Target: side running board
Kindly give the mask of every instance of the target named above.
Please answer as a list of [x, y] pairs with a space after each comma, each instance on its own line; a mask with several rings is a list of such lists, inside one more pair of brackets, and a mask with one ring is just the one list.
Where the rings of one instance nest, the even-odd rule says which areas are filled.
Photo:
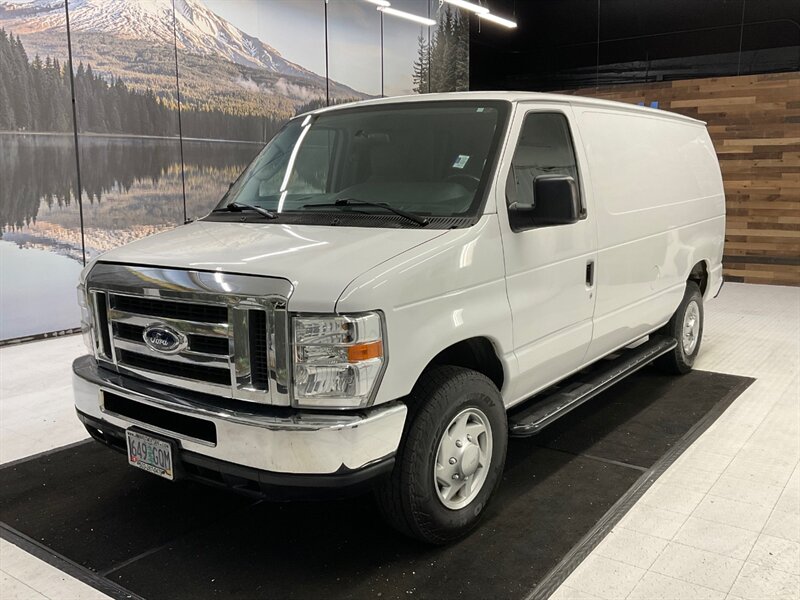
[[536, 434], [547, 425], [607, 389], [615, 383], [638, 370], [660, 356], [674, 349], [678, 342], [673, 338], [659, 336], [652, 337], [646, 342], [632, 349], [623, 350], [606, 359], [601, 360], [590, 367], [572, 376], [559, 385], [533, 397], [519, 410], [513, 409], [509, 415], [509, 434], [514, 437], [526, 437]]

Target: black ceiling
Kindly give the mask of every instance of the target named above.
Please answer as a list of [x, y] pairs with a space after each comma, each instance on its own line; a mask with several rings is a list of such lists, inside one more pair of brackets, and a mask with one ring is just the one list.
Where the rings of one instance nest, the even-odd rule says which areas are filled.
[[519, 25], [514, 31], [472, 18], [470, 38], [470, 89], [506, 89], [553, 90], [591, 85], [800, 70], [800, 0], [484, 0], [484, 4], [496, 14], [514, 18]]

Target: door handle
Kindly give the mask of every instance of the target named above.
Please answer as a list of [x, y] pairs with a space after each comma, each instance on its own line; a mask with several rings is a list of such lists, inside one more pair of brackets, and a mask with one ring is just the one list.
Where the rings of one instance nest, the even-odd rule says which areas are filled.
[[587, 288], [591, 288], [594, 284], [595, 270], [595, 264], [594, 260], [590, 260], [586, 262], [585, 281]]

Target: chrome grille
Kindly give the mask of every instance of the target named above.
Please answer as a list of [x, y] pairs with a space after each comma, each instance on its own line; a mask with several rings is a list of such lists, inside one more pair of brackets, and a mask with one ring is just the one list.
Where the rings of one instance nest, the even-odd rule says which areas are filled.
[[111, 308], [122, 312], [176, 319], [185, 321], [228, 324], [227, 306], [222, 306], [160, 300], [142, 297], [121, 295], [114, 295], [111, 300]]
[[249, 338], [251, 370], [251, 379], [252, 383], [255, 387], [264, 388], [268, 387], [268, 360], [267, 337], [266, 312], [251, 310], [248, 315], [249, 319]]
[[[282, 405], [288, 405], [287, 367], [288, 359], [286, 302], [292, 290], [290, 282], [281, 279], [252, 277], [214, 272], [184, 271], [98, 263], [87, 276], [87, 291], [95, 316], [95, 355], [105, 366], [155, 382], [236, 399]], [[147, 327], [168, 327], [184, 336], [181, 346], [170, 352], [155, 349], [144, 340]]]

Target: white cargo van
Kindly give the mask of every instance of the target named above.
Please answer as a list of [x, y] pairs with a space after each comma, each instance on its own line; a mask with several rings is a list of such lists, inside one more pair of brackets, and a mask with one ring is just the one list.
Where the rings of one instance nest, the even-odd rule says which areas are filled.
[[456, 539], [473, 528], [500, 480], [509, 435], [530, 435], [626, 375], [653, 361], [675, 374], [689, 371], [698, 353], [703, 329], [703, 303], [721, 288], [725, 209], [721, 175], [704, 123], [663, 111], [578, 97], [527, 93], [458, 93], [375, 100], [316, 111], [291, 120], [253, 161], [207, 217], [104, 254], [84, 270], [79, 290], [89, 354], [73, 363], [77, 413], [93, 437], [126, 453], [131, 464], [166, 478], [191, 478], [258, 494], [371, 485], [388, 520], [402, 532], [436, 544]]

